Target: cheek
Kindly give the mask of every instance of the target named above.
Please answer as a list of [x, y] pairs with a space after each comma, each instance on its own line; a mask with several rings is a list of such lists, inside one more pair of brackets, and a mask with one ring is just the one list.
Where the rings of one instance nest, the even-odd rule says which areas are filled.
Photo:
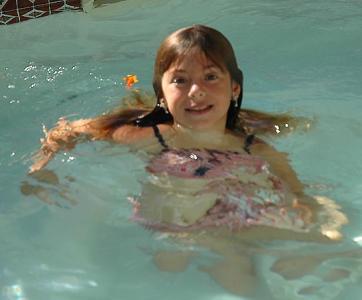
[[167, 102], [171, 104], [172, 103], [176, 103], [180, 102], [183, 96], [183, 93], [178, 89], [172, 88], [172, 87], [170, 88], [166, 88], [164, 91], [164, 96]]
[[178, 96], [174, 95], [172, 97], [166, 98], [167, 105], [170, 112], [173, 113], [180, 109], [181, 105], [182, 107], [182, 102]]

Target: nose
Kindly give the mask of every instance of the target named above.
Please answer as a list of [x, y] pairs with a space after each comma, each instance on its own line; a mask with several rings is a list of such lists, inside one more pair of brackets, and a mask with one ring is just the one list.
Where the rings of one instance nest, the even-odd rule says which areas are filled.
[[197, 100], [196, 101], [200, 100], [206, 95], [205, 91], [201, 88], [201, 86], [195, 83], [193, 83], [190, 88], [188, 96], [193, 100]]

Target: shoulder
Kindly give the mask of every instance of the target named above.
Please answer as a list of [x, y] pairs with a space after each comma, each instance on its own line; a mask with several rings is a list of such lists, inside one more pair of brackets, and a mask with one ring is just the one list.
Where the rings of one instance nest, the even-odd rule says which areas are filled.
[[252, 154], [260, 156], [264, 158], [264, 159], [271, 160], [278, 158], [280, 159], [281, 158], [285, 159], [287, 157], [286, 153], [282, 152], [280, 152], [274, 147], [262, 139], [255, 137], [253, 140], [252, 144], [250, 145], [250, 149]]
[[262, 140], [258, 140], [261, 142], [255, 143], [251, 146], [251, 153], [260, 157], [267, 161], [270, 166], [271, 172], [287, 183], [292, 192], [299, 194], [303, 194], [303, 184], [299, 180], [296, 173], [290, 164], [288, 153], [279, 151], [271, 145], [267, 143]]
[[136, 143], [141, 140], [149, 138], [153, 135], [153, 131], [152, 127], [139, 127], [131, 125], [123, 125], [115, 130], [112, 134], [112, 140], [119, 143], [127, 144], [131, 144]]
[[[125, 125], [115, 130], [112, 135], [112, 140], [119, 143], [126, 144], [135, 144], [145, 140], [150, 139], [154, 137], [154, 128], [152, 127], [139, 127], [132, 125]], [[161, 133], [167, 130], [170, 126], [168, 125], [160, 124], [162, 125], [157, 125]]]

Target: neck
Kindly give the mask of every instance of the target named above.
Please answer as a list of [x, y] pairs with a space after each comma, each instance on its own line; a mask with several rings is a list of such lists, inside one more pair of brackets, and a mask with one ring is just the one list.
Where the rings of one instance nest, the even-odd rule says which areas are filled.
[[198, 144], [202, 146], [215, 145], [222, 145], [225, 140], [225, 129], [200, 129], [188, 128], [176, 123], [172, 126], [175, 131], [177, 140], [181, 143], [188, 141], [187, 143]]

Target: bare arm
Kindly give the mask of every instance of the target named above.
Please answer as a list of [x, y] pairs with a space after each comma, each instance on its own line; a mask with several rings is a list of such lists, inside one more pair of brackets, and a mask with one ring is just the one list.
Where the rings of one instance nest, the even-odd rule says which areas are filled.
[[283, 180], [288, 186], [290, 190], [295, 196], [292, 205], [294, 208], [299, 209], [303, 216], [303, 219], [309, 222], [313, 222], [316, 221], [316, 213], [322, 206], [312, 197], [304, 193], [304, 186], [298, 177], [296, 173], [292, 168], [289, 163], [288, 157], [286, 153], [280, 152], [270, 145], [266, 144], [266, 143], [262, 141], [253, 145], [252, 152], [263, 157], [270, 165], [271, 171], [277, 176]]
[[280, 152], [270, 145], [264, 142], [259, 140], [252, 146], [251, 151], [252, 153], [260, 156], [264, 158], [270, 165], [272, 172], [280, 178], [287, 183], [292, 192], [298, 194], [303, 194], [303, 185], [298, 178], [296, 172], [292, 168], [289, 163], [288, 157], [286, 153]]
[[48, 162], [52, 159], [57, 152], [61, 150], [69, 150], [75, 147], [76, 143], [81, 139], [92, 139], [96, 133], [92, 129], [90, 125], [93, 119], [82, 119], [71, 122], [68, 121], [64, 118], [60, 118], [57, 123], [55, 127], [49, 130], [43, 127], [44, 136], [41, 140], [41, 148], [34, 157], [34, 162], [30, 168], [29, 173], [33, 173], [41, 169], [46, 166]]
[[41, 139], [41, 148], [34, 157], [34, 163], [30, 168], [29, 173], [33, 173], [40, 170], [46, 166], [50, 160], [54, 157], [56, 153], [62, 150], [71, 150], [80, 142], [90, 140], [108, 140], [127, 145], [134, 144], [153, 136], [153, 132], [151, 128], [141, 128], [131, 125], [123, 125], [113, 130], [110, 134], [105, 136], [102, 131], [102, 129], [98, 129], [97, 126], [93, 126], [96, 119], [82, 119], [70, 122], [64, 118], [60, 118], [55, 127], [49, 130], [43, 129], [45, 137]]

